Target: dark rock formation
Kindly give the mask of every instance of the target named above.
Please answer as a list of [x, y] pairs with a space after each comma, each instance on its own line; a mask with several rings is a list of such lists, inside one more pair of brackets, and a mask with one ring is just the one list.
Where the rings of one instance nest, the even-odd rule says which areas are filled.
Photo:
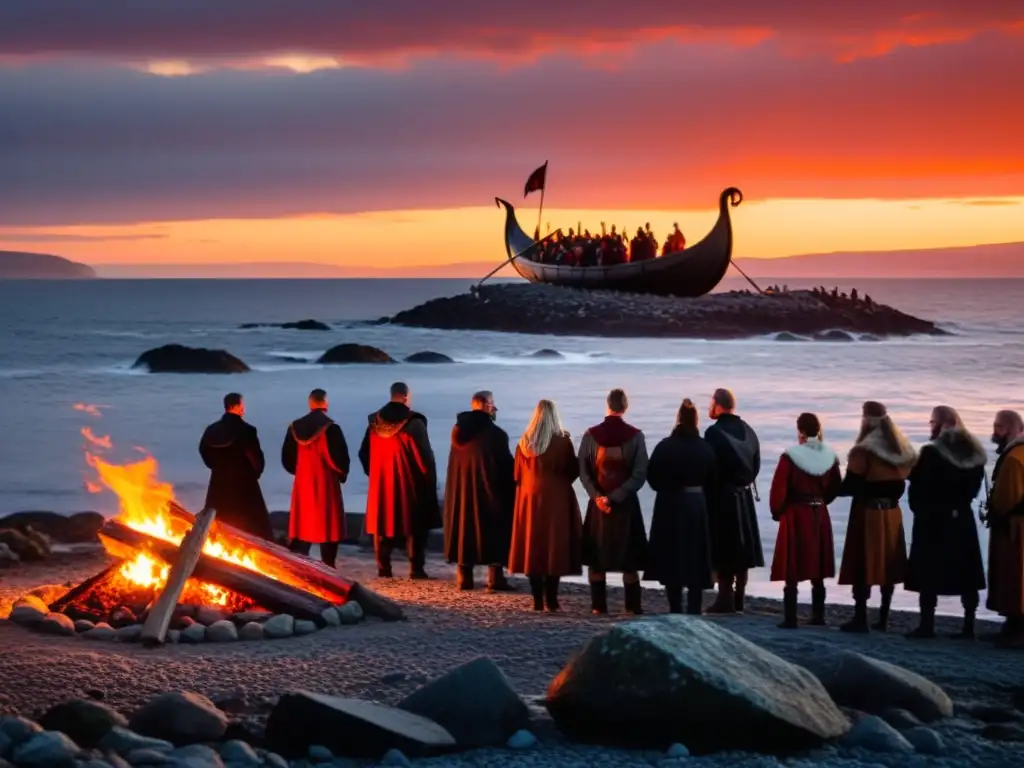
[[397, 749], [412, 758], [449, 750], [456, 746], [455, 740], [443, 727], [421, 716], [395, 708], [371, 702], [298, 690], [281, 696], [270, 715], [266, 726], [265, 737], [268, 747], [283, 755], [291, 757], [306, 756], [311, 746], [320, 745], [329, 748], [335, 755], [379, 759], [391, 749]]
[[11, 514], [0, 519], [0, 528], [13, 528], [24, 532], [27, 526], [59, 543], [83, 543], [97, 540], [97, 532], [106, 519], [97, 512], [81, 512], [68, 516], [46, 511], [24, 511]]
[[850, 342], [855, 341], [855, 338], [850, 334], [845, 331], [834, 329], [830, 329], [830, 330], [819, 333], [814, 336], [814, 340], [819, 341], [827, 341]]
[[532, 353], [531, 357], [539, 359], [564, 359], [564, 355], [556, 350], [545, 348]]
[[429, 351], [422, 351], [409, 355], [403, 361], [407, 363], [430, 364], [448, 364], [456, 362], [445, 354]]
[[441, 725], [453, 736], [460, 747], [471, 748], [504, 745], [513, 734], [529, 725], [529, 709], [493, 661], [487, 658], [478, 658], [452, 670], [443, 676], [423, 686], [399, 703], [399, 708], [427, 718]]
[[851, 728], [848, 719], [834, 704], [822, 684], [808, 671], [778, 657], [717, 624], [696, 617], [672, 616], [622, 623], [592, 639], [576, 653], [549, 686], [547, 706], [558, 725], [569, 737], [605, 744], [661, 749], [679, 741], [695, 754], [738, 749], [781, 754], [803, 749], [843, 736]]
[[0, 543], [5, 545], [24, 562], [45, 560], [50, 554], [50, 549], [47, 540], [31, 527], [26, 525], [22, 528], [8, 528], [0, 529]]
[[807, 341], [808, 339], [789, 332], [781, 332], [776, 334], [774, 338], [775, 341], [790, 342]]
[[170, 344], [142, 353], [134, 364], [133, 368], [147, 367], [151, 373], [242, 373], [251, 370], [244, 362], [224, 350], [213, 350], [202, 348], [193, 348], [175, 344]]
[[326, 331], [331, 330], [331, 326], [315, 319], [305, 319], [300, 321], [281, 323], [247, 323], [239, 326], [244, 329], [263, 328], [276, 328], [285, 329]]
[[393, 316], [391, 324], [429, 328], [496, 331], [553, 335], [722, 339], [739, 338], [786, 332], [808, 338], [831, 330], [872, 334], [879, 337], [920, 334], [947, 335], [932, 322], [908, 315], [888, 306], [817, 295], [805, 290], [763, 296], [745, 292], [720, 293], [688, 299], [564, 288], [542, 284], [508, 283], [481, 286], [476, 292], [435, 299]]
[[316, 362], [323, 364], [383, 364], [396, 362], [392, 357], [380, 349], [371, 346], [349, 343], [335, 346], [325, 352]]
[[96, 272], [89, 266], [54, 255], [0, 250], [0, 279], [89, 279], [97, 277]]
[[193, 692], [178, 692], [174, 691], [158, 695], [133, 714], [129, 722], [131, 729], [137, 733], [154, 738], [163, 739], [177, 745], [214, 741], [219, 740], [224, 734], [228, 720], [226, 715], [204, 695]]

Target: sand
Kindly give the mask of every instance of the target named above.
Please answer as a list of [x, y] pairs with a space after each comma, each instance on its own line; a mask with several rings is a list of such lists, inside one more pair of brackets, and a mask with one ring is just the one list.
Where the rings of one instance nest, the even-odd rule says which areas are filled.
[[[610, 589], [611, 617], [591, 617], [586, 587], [565, 586], [562, 615], [534, 614], [524, 581], [516, 580], [520, 593], [459, 592], [455, 587], [453, 568], [431, 557], [427, 566], [437, 581], [379, 580], [371, 556], [350, 547], [339, 560], [341, 572], [404, 604], [409, 621], [389, 624], [370, 619], [362, 624], [279, 641], [189, 646], [177, 645], [149, 651], [138, 646], [39, 635], [0, 620], [0, 714], [35, 716], [61, 700], [101, 690], [105, 701], [126, 713], [153, 695], [168, 690], [195, 690], [226, 703], [225, 708], [258, 721], [283, 691], [300, 688], [395, 703], [423, 682], [481, 654], [494, 659], [522, 696], [539, 697], [570, 655], [589, 637], [623, 618], [621, 589]], [[998, 649], [986, 642], [966, 643], [941, 637], [930, 641], [908, 641], [901, 633], [916, 626], [917, 615], [893, 613], [889, 632], [860, 636], [838, 632], [836, 625], [850, 616], [848, 607], [830, 606], [828, 628], [777, 629], [782, 607], [777, 601], [753, 599], [744, 615], [710, 618], [785, 658], [796, 661], [825, 648], [849, 648], [911, 669], [941, 684], [962, 708], [979, 702], [1008, 708], [1013, 686], [1024, 686], [1024, 655], [1019, 651]], [[110, 560], [98, 552], [0, 571], [0, 616], [5, 616], [13, 599], [40, 584], [80, 581], [104, 567]], [[538, 765], [549, 752], [554, 763], [650, 764], [642, 754], [551, 744], [530, 756], [484, 750], [444, 764]], [[959, 716], [937, 727], [949, 747], [942, 764], [1006, 765], [1007, 745], [981, 738], [982, 723]], [[646, 590], [644, 607], [651, 613], [667, 610], [662, 592]], [[832, 747], [810, 763], [858, 758]], [[907, 757], [876, 755], [866, 764], [907, 765]], [[950, 634], [960, 628], [958, 619], [938, 618], [937, 631]], [[750, 765], [776, 765], [774, 761], [751, 757]], [[994, 632], [998, 626], [980, 621], [980, 632]], [[396, 562], [396, 574], [404, 571], [404, 563]]]

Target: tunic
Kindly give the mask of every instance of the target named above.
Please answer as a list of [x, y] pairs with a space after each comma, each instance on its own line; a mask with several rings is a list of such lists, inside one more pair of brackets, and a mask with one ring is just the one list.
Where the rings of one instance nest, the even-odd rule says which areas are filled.
[[[602, 423], [587, 430], [581, 442], [579, 454], [580, 479], [589, 497], [583, 532], [583, 562], [597, 573], [618, 572], [629, 573], [641, 571], [646, 566], [647, 548], [646, 531], [637, 493], [645, 483], [648, 458], [643, 433], [627, 423], [619, 416], [608, 416]], [[594, 500], [606, 495], [611, 506], [610, 512], [601, 511]]]
[[452, 431], [444, 500], [445, 551], [448, 562], [466, 566], [507, 564], [509, 554], [515, 493], [514, 464], [507, 433], [497, 425], [489, 414], [481, 410], [461, 412]]
[[233, 526], [247, 532], [271, 540], [272, 534], [269, 513], [259, 485], [259, 479], [265, 467], [265, 459], [260, 444], [256, 428], [245, 422], [242, 417], [232, 413], [225, 413], [221, 419], [206, 428], [199, 444], [199, 451], [204, 463], [211, 471], [205, 505], [216, 510], [216, 522]]
[[429, 442], [426, 418], [402, 403], [392, 402], [367, 418], [369, 423], [359, 450], [359, 459], [368, 479], [368, 492], [365, 520], [365, 533], [389, 538], [423, 534], [442, 525], [437, 495], [435, 458]]
[[715, 570], [724, 575], [764, 566], [764, 558], [752, 488], [760, 469], [760, 449], [758, 437], [751, 427], [735, 414], [722, 414], [705, 432], [705, 438], [716, 453], [719, 468], [715, 488], [709, 495], [712, 541], [712, 558]]
[[569, 434], [554, 436], [544, 453], [537, 455], [528, 454], [518, 445], [515, 454], [515, 471], [516, 493], [511, 545], [508, 563], [509, 572], [537, 576], [565, 576], [581, 574], [582, 518], [573, 485], [579, 474], [578, 460]]
[[908, 502], [914, 517], [905, 590], [934, 595], [962, 595], [983, 590], [985, 586], [985, 576], [975, 515], [972, 506], [984, 480], [984, 467], [987, 457], [984, 447], [965, 430], [953, 429], [942, 432], [936, 440], [921, 449], [918, 461], [909, 477]]
[[989, 504], [988, 518], [990, 527], [989, 552], [989, 585], [986, 604], [989, 609], [1005, 616], [1024, 616], [1024, 436], [1007, 446], [1001, 454], [993, 473], [993, 486]]
[[282, 464], [287, 471], [295, 476], [292, 491], [289, 524], [289, 537], [300, 541], [312, 543], [330, 543], [342, 541], [345, 537], [345, 517], [342, 499], [341, 485], [347, 478], [350, 467], [349, 453], [341, 428], [322, 410], [315, 410], [290, 425], [282, 447]]
[[904, 494], [906, 481], [917, 455], [907, 443], [896, 453], [886, 443], [879, 429], [875, 429], [851, 449], [848, 456], [847, 469], [839, 495], [853, 497], [845, 539], [838, 583], [862, 587], [891, 586], [904, 582], [907, 560], [905, 536], [899, 500]]
[[816, 439], [810, 439], [805, 443], [789, 448], [779, 460], [773, 479], [770, 494], [770, 506], [773, 519], [780, 523], [771, 570], [771, 580], [795, 583], [807, 580], [816, 581], [835, 577], [835, 554], [832, 525], [827, 505], [834, 501], [840, 489], [842, 479], [837, 455], [830, 447]]
[[647, 467], [647, 482], [656, 493], [648, 551], [648, 561], [644, 579], [668, 585], [702, 590], [713, 587], [710, 532], [705, 489], [715, 489], [718, 462], [713, 450], [695, 429], [690, 433], [683, 427], [676, 427], [671, 436], [659, 442], [652, 453]]

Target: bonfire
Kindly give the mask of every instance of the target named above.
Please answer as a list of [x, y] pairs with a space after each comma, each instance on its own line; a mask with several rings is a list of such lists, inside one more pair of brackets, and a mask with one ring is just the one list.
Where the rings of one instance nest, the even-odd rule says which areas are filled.
[[[85, 482], [91, 491], [111, 491], [118, 500], [118, 514], [105, 523], [98, 534], [104, 548], [119, 561], [75, 587], [49, 607], [72, 618], [107, 622], [114, 627], [145, 622], [142, 637], [160, 644], [176, 616], [193, 615], [200, 607], [217, 608], [225, 615], [239, 615], [247, 612], [284, 613], [324, 626], [328, 609], [356, 599], [358, 585], [341, 577], [330, 567], [216, 520], [216, 511], [207, 509], [196, 516], [176, 502], [172, 485], [159, 479], [159, 465], [150, 454], [139, 460], [116, 465], [99, 456], [99, 451], [112, 448], [111, 440], [83, 427], [82, 434], [87, 442], [86, 461], [96, 477]], [[359, 602], [370, 602], [371, 593], [361, 589]]]

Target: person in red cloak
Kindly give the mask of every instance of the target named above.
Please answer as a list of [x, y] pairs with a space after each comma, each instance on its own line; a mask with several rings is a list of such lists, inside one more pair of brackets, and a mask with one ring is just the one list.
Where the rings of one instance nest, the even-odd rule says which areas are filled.
[[832, 526], [827, 505], [837, 497], [842, 481], [837, 454], [822, 439], [821, 425], [817, 415], [803, 412], [797, 419], [798, 444], [786, 450], [780, 459], [773, 478], [770, 495], [771, 517], [780, 523], [771, 572], [771, 581], [784, 581], [784, 621], [778, 626], [788, 629], [797, 629], [797, 599], [799, 582], [809, 580], [812, 584], [812, 625], [825, 625], [825, 579], [835, 577], [835, 556]]
[[368, 417], [368, 425], [359, 450], [359, 459], [368, 478], [368, 494], [365, 519], [365, 533], [373, 537], [379, 578], [393, 577], [391, 559], [392, 549], [396, 543], [405, 544], [410, 563], [410, 579], [430, 579], [425, 570], [425, 545], [430, 530], [442, 527], [436, 484], [436, 465], [428, 434], [426, 417], [409, 408], [410, 390], [405, 382], [395, 382], [390, 389], [390, 402]]
[[319, 544], [323, 563], [335, 567], [339, 543], [345, 538], [345, 517], [341, 487], [347, 478], [350, 467], [349, 451], [341, 427], [327, 416], [328, 402], [326, 392], [321, 389], [314, 389], [309, 396], [310, 413], [290, 424], [282, 449], [282, 463], [286, 471], [295, 476], [291, 500], [289, 523], [290, 550], [307, 556], [313, 543]]

